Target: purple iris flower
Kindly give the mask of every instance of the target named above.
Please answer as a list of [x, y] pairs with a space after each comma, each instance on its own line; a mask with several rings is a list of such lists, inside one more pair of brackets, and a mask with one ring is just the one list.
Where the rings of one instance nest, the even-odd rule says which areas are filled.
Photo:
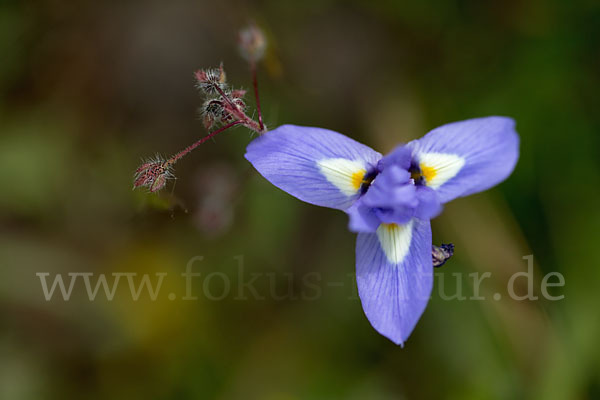
[[343, 210], [350, 216], [349, 229], [358, 233], [356, 248], [356, 269], [358, 289], [364, 312], [374, 328], [395, 343], [403, 345], [416, 325], [429, 300], [433, 284], [432, 241], [430, 219], [440, 214], [443, 204], [453, 199], [486, 190], [507, 178], [514, 169], [519, 154], [519, 139], [513, 119], [493, 116], [452, 123], [436, 128], [421, 138], [400, 146], [385, 156], [341, 134], [326, 129], [285, 125], [264, 134], [249, 144], [245, 156], [264, 177], [277, 187], [308, 203]]

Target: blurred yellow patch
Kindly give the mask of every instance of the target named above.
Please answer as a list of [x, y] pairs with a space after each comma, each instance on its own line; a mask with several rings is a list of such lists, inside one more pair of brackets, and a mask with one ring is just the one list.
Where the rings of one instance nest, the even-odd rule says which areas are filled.
[[352, 184], [355, 189], [356, 190], [360, 189], [361, 186], [363, 182], [363, 179], [366, 173], [366, 171], [361, 169], [353, 174], [351, 180], [352, 178]]
[[433, 167], [428, 166], [424, 164], [420, 164], [421, 174], [424, 178], [425, 178], [426, 182], [430, 182], [434, 179], [437, 174], [437, 170]]

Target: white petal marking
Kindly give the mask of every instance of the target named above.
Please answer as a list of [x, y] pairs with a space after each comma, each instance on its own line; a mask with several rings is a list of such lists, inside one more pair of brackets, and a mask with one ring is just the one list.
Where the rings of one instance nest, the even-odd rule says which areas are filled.
[[318, 161], [317, 164], [321, 172], [329, 182], [336, 186], [342, 193], [348, 196], [352, 196], [358, 193], [364, 176], [366, 172], [366, 167], [364, 161], [355, 160], [351, 160], [343, 158], [331, 158]]
[[405, 258], [409, 251], [412, 238], [412, 230], [414, 221], [412, 220], [405, 224], [381, 224], [377, 230], [377, 234], [381, 247], [390, 263], [395, 264], [400, 264]]
[[417, 156], [422, 173], [426, 180], [426, 185], [433, 189], [437, 189], [449, 180], [458, 174], [461, 169], [465, 164], [465, 159], [455, 154], [433, 153], [419, 153]]

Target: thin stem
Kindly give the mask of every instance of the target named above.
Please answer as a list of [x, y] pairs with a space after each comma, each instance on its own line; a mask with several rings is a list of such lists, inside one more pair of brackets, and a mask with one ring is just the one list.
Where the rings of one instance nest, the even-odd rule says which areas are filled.
[[237, 120], [225, 125], [218, 129], [210, 133], [184, 149], [166, 161], [167, 166], [170, 166], [174, 164], [180, 159], [208, 140], [213, 137], [229, 128], [244, 122]]
[[253, 86], [258, 117], [261, 133], [264, 131], [264, 124], [262, 118], [259, 96], [256, 64], [253, 60], [250, 64], [250, 67], [252, 76]]

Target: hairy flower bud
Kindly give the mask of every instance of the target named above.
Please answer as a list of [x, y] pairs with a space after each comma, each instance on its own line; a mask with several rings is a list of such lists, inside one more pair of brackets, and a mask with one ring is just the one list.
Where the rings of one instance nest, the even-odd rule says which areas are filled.
[[246, 90], [240, 89], [236, 89], [231, 91], [231, 97], [234, 98], [240, 98], [240, 99], [244, 97], [246, 93]]
[[224, 108], [224, 104], [222, 100], [216, 99], [210, 99], [204, 102], [203, 109], [203, 114], [213, 116], [214, 119], [218, 119], [222, 117], [225, 111]]
[[241, 98], [233, 98], [232, 100], [235, 105], [242, 111], [245, 111], [246, 109], [246, 105], [245, 101]]
[[203, 122], [206, 128], [209, 129], [219, 122], [226, 122], [232, 120], [231, 110], [227, 103], [222, 100], [218, 99], [209, 99], [205, 101], [205, 102], [201, 110], [201, 114]]
[[195, 77], [197, 81], [197, 87], [201, 90], [206, 94], [213, 95], [219, 94], [219, 89], [223, 90], [221, 91], [227, 90], [226, 78], [226, 74], [223, 67], [222, 63], [219, 68], [215, 68], [203, 70], [199, 70], [195, 73]]
[[156, 156], [155, 158], [144, 162], [134, 173], [134, 180], [133, 189], [140, 187], [147, 187], [150, 192], [155, 192], [161, 189], [165, 186], [168, 179], [174, 178], [172, 173], [170, 164], [159, 156]]

